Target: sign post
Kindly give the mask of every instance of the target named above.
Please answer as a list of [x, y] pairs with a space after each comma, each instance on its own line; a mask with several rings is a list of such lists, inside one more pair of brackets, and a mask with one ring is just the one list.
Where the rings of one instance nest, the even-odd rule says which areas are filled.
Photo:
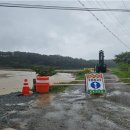
[[104, 82], [104, 78], [102, 73], [93, 73], [89, 74], [86, 74], [85, 77], [85, 93], [90, 94], [104, 94], [106, 91]]

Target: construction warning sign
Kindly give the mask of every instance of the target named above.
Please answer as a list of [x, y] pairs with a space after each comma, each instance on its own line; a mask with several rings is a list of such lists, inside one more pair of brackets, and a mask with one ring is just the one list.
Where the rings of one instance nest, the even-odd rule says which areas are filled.
[[104, 93], [105, 91], [105, 87], [103, 74], [101, 73], [93, 73], [91, 74], [87, 74], [85, 75], [86, 79], [85, 88], [87, 93]]

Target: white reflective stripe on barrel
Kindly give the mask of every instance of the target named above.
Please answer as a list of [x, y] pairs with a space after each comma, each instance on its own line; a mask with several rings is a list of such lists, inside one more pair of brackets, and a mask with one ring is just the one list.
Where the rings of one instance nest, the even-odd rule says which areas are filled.
[[49, 83], [49, 80], [36, 80], [36, 83]]

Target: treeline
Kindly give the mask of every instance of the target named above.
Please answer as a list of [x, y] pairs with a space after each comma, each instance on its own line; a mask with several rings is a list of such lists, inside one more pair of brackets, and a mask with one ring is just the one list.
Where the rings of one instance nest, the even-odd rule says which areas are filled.
[[130, 64], [130, 52], [126, 52], [116, 55], [114, 61], [119, 64], [123, 63]]
[[[130, 52], [123, 52], [123, 53], [116, 55], [114, 61], [118, 64], [118, 68], [120, 71], [124, 71], [125, 73], [128, 72], [130, 72]], [[129, 74], [130, 74], [130, 73], [129, 73]]]
[[[116, 55], [114, 60], [117, 64], [118, 65], [114, 70], [113, 68], [113, 73], [117, 75], [118, 77], [123, 78], [129, 78], [130, 76], [130, 52], [126, 52]], [[124, 83], [129, 83], [130, 81], [130, 79], [123, 79], [120, 81], [126, 82]]]
[[[85, 61], [87, 60], [77, 58], [65, 57], [58, 55], [43, 55], [35, 53], [21, 52], [2, 52], [1, 50], [0, 55], [0, 67], [3, 68], [3, 67], [6, 68], [10, 67], [11, 68], [30, 68], [34, 66], [47, 66], [54, 67], [58, 69], [76, 69], [88, 67], [94, 67], [94, 65], [98, 63], [98, 60], [91, 60]], [[116, 66], [115, 62], [112, 60], [106, 60], [105, 63], [109, 66], [107, 67], [112, 67]]]

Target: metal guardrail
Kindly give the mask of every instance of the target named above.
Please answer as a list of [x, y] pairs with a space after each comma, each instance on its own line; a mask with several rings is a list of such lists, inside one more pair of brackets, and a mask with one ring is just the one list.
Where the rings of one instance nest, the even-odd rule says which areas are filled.
[[[116, 81], [122, 79], [130, 79], [130, 78], [119, 78], [115, 79], [103, 79], [105, 80], [109, 80]], [[85, 81], [83, 80], [73, 80], [78, 82], [79, 81]]]
[[81, 86], [85, 84], [54, 84], [50, 86], [63, 86], [61, 85], [70, 86], [76, 86], [74, 85]]
[[124, 83], [120, 82], [118, 83], [104, 83], [107, 84], [122, 84], [123, 85], [124, 84], [129, 85], [130, 83]]
[[[80, 84], [66, 83], [61, 84], [59, 83], [55, 83], [52, 85], [50, 86], [63, 86], [61, 85], [70, 86], [75, 86], [75, 85], [79, 86], [86, 85], [84, 84]], [[120, 84], [125, 85], [130, 85], [130, 83], [127, 83], [118, 82], [114, 83], [104, 83], [107, 84], [118, 84], [116, 85]], [[130, 78], [118, 78], [116, 79], [104, 79], [105, 81], [108, 80], [113, 81], [117, 81], [121, 79], [130, 79]], [[75, 81], [78, 82], [82, 82], [80, 81], [84, 82], [83, 81], [85, 82], [85, 80], [74, 80], [75, 83]]]
[[[110, 80], [117, 81], [117, 79], [103, 79], [106, 80]], [[74, 81], [79, 82], [82, 81], [86, 81], [84, 80], [75, 80]]]
[[[63, 86], [61, 85], [70, 86], [76, 86], [74, 85], [78, 86], [82, 86], [86, 84], [54, 84], [50, 86]], [[130, 83], [104, 83], [107, 84], [116, 84], [129, 85]]]

